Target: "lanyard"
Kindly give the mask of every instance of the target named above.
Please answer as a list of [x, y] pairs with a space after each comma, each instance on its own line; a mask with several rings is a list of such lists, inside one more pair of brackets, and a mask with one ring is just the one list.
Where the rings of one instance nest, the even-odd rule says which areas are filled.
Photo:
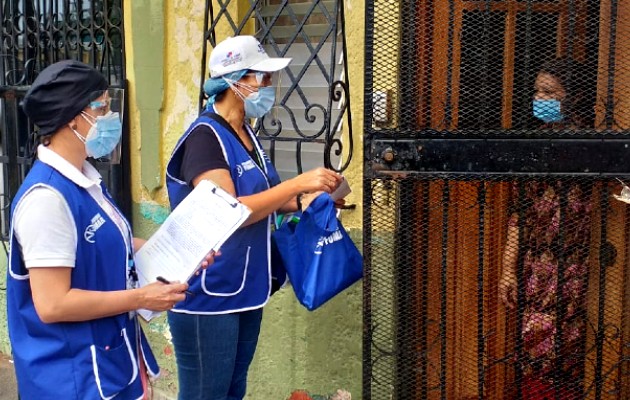
[[[111, 212], [117, 214], [117, 218], [110, 216], [110, 218], [121, 234], [125, 243], [127, 255], [126, 259], [126, 289], [133, 289], [138, 287], [138, 276], [135, 264], [133, 250], [134, 252], [133, 237], [131, 232], [131, 228], [126, 219], [108, 198], [104, 194], [104, 201], [106, 201]], [[123, 226], [119, 226], [115, 219], [119, 220], [122, 225], [126, 228], [126, 232], [124, 232]]]

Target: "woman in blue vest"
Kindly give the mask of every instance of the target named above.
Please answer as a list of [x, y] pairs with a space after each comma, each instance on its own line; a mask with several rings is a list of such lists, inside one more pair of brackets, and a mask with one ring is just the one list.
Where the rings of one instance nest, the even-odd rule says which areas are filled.
[[96, 169], [86, 161], [86, 157], [103, 158], [115, 152], [120, 140], [122, 128], [119, 112], [122, 102], [120, 89], [109, 89], [105, 78], [93, 68], [77, 61], [62, 61], [48, 67], [41, 72], [25, 96], [22, 106], [30, 121], [37, 125], [41, 144], [36, 151], [38, 157], [12, 202], [9, 263], [7, 284], [8, 298], [8, 326], [20, 396], [24, 399], [140, 399], [148, 396], [148, 378], [157, 376], [159, 369], [140, 327], [135, 311], [140, 308], [163, 311], [184, 299], [187, 284], [179, 283], [168, 284], [156, 283], [137, 289], [134, 265], [134, 252], [143, 242], [132, 237], [130, 227], [106, 190]]
[[[204, 90], [208, 96], [205, 112], [193, 123], [177, 143], [167, 167], [167, 184], [172, 209], [202, 180], [211, 180], [236, 197], [253, 211], [246, 223], [221, 248], [222, 255], [212, 267], [190, 282], [190, 289], [197, 294], [178, 304], [168, 315], [178, 367], [179, 379], [179, 399], [230, 400], [241, 399], [245, 396], [247, 373], [257, 345], [262, 316], [262, 308], [267, 302], [272, 291], [272, 278], [270, 258], [270, 231], [273, 212], [291, 212], [301, 208], [301, 195], [320, 191], [333, 192], [342, 180], [339, 174], [323, 168], [315, 169], [282, 183], [249, 124], [247, 119], [263, 117], [275, 103], [275, 89], [272, 85], [272, 73], [285, 68], [291, 60], [287, 58], [270, 58], [257, 40], [251, 36], [236, 36], [219, 43], [210, 54], [210, 78], [204, 83]], [[303, 206], [313, 196], [305, 195]]]

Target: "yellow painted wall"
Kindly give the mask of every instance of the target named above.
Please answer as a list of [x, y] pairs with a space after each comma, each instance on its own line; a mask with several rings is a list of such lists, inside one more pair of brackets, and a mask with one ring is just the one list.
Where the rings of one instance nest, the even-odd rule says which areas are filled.
[[[364, 87], [365, 35], [365, 2], [357, 0], [347, 2], [345, 8], [346, 34], [348, 57], [348, 80], [350, 88], [353, 142], [353, 151], [351, 163], [344, 173], [353, 191], [346, 199], [348, 203], [357, 205], [356, 211], [342, 211], [342, 220], [346, 228], [362, 230], [363, 206], [362, 202], [363, 192], [362, 182], [363, 170], [363, 145], [364, 141], [363, 132]], [[347, 127], [344, 127], [344, 144], [348, 133]]]

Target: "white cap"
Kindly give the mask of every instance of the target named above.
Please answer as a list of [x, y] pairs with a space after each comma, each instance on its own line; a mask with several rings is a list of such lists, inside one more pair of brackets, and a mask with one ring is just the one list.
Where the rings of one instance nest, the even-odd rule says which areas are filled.
[[233, 72], [245, 69], [249, 69], [257, 71], [270, 72], [278, 71], [286, 67], [291, 62], [292, 58], [270, 58], [258, 40], [254, 36], [240, 35], [242, 36], [229, 37], [218, 44], [216, 46], [211, 53], [209, 62], [210, 74], [212, 78], [218, 77]]

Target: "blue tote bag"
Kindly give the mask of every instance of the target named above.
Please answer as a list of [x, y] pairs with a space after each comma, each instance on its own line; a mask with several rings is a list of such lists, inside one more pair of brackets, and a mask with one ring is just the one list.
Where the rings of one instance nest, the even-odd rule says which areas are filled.
[[333, 200], [325, 193], [313, 200], [307, 209], [303, 211], [299, 218], [293, 218], [283, 223], [274, 233], [274, 239], [297, 298], [308, 310], [314, 310], [345, 289], [362, 278], [363, 272], [363, 263], [362, 256], [336, 216]]

